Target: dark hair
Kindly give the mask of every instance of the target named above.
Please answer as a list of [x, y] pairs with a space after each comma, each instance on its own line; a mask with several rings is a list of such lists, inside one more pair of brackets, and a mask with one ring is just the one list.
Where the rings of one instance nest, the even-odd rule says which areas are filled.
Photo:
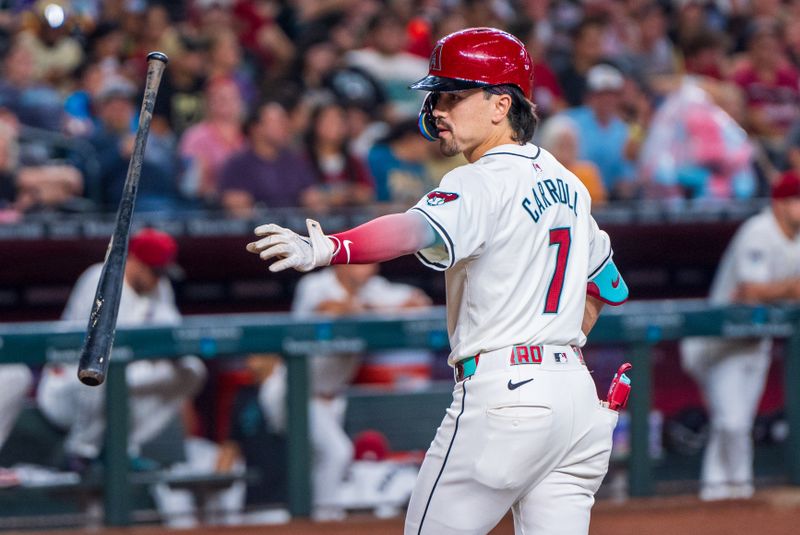
[[252, 132], [253, 128], [259, 124], [261, 120], [262, 112], [265, 108], [271, 105], [278, 105], [284, 110], [288, 112], [287, 104], [278, 98], [266, 97], [260, 100], [257, 105], [248, 111], [245, 119], [242, 125], [241, 130], [244, 135], [249, 138]]
[[512, 102], [508, 115], [508, 119], [514, 133], [512, 139], [520, 144], [528, 143], [532, 139], [539, 121], [534, 104], [526, 98], [520, 89], [516, 85], [506, 84], [483, 88], [485, 97], [489, 99], [489, 95], [510, 95]]
[[[319, 103], [313, 110], [310, 118], [308, 127], [304, 135], [304, 142], [310, 162], [317, 175], [318, 182], [323, 183], [325, 174], [320, 164], [320, 159], [317, 130], [317, 124], [322, 114], [326, 111], [332, 108], [338, 108], [344, 111], [344, 107], [339, 103], [335, 101]], [[345, 164], [344, 169], [344, 176], [347, 182], [353, 184], [358, 182], [358, 171], [356, 167], [356, 163], [350, 153], [349, 144], [346, 137], [339, 149], [339, 153], [344, 159]]]

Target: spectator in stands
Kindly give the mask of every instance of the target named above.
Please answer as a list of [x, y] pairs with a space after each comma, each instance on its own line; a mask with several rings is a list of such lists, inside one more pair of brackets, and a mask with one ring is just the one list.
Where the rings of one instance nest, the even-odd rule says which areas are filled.
[[428, 142], [418, 134], [417, 119], [409, 119], [393, 125], [386, 137], [374, 145], [369, 152], [367, 160], [370, 171], [375, 181], [376, 201], [406, 204], [410, 206], [421, 196], [435, 187], [436, 183], [428, 171], [426, 164], [428, 157]]
[[154, 108], [152, 126], [153, 130], [170, 131], [180, 138], [187, 128], [202, 121], [205, 106], [206, 62], [208, 44], [204, 40], [183, 34], [180, 43], [180, 52], [170, 59], [169, 68], [165, 70]]
[[[309, 358], [311, 398], [309, 406], [309, 427], [313, 457], [312, 476], [313, 508], [312, 516], [318, 520], [338, 520], [344, 518], [345, 512], [337, 503], [337, 495], [353, 457], [353, 445], [343, 428], [347, 401], [346, 390], [356, 373], [362, 356], [352, 353], [318, 354]], [[291, 310], [297, 318], [320, 314], [337, 317], [347, 315], [425, 307], [430, 305], [430, 299], [418, 289], [402, 284], [392, 283], [378, 275], [378, 265], [341, 265], [304, 276], [298, 284]], [[286, 367], [280, 363], [263, 381], [259, 397], [263, 411], [272, 428], [286, 430]]]
[[206, 104], [206, 115], [204, 120], [188, 128], [181, 137], [179, 148], [180, 155], [190, 161], [193, 171], [186, 177], [193, 177], [189, 182], [181, 185], [182, 191], [186, 194], [212, 203], [218, 200], [220, 193], [220, 170], [230, 156], [242, 150], [245, 144], [245, 138], [242, 133], [242, 125], [245, 115], [245, 107], [237, 84], [230, 78], [208, 79], [205, 92]]
[[390, 126], [383, 120], [386, 103], [386, 98], [379, 84], [363, 70], [353, 67], [344, 67], [336, 69], [329, 74], [324, 83], [328, 91], [333, 93], [344, 108], [350, 137], [350, 146], [354, 155], [365, 161], [370, 150], [377, 140], [382, 139], [388, 132]]
[[721, 30], [711, 25], [710, 14], [711, 10], [709, 5], [713, 2], [709, 0], [678, 0], [675, 4], [673, 11], [672, 22], [670, 34], [672, 42], [676, 43], [680, 45], [699, 36], [711, 30]]
[[[255, 58], [255, 63], [263, 69], [262, 74], [265, 78], [271, 79], [282, 78], [289, 74], [288, 68], [296, 54], [295, 43], [288, 37], [278, 19], [281, 15], [276, 4], [269, 2], [263, 2], [256, 0], [241, 0], [236, 2], [232, 9], [234, 27], [238, 28], [240, 42], [247, 52]], [[303, 5], [303, 10], [309, 9], [313, 4]]]
[[72, 33], [76, 25], [74, 14], [59, 3], [38, 2], [33, 9], [25, 12], [23, 16], [24, 29], [16, 35], [16, 42], [31, 54], [34, 79], [44, 82], [57, 89], [61, 89], [69, 85], [69, 78], [72, 73], [83, 61], [83, 50], [81, 44]]
[[586, 100], [583, 106], [566, 110], [565, 114], [576, 123], [580, 136], [579, 143], [581, 159], [591, 161], [599, 168], [605, 188], [611, 199], [630, 198], [635, 194], [632, 164], [625, 156], [626, 145], [629, 140], [629, 126], [622, 121], [620, 116], [621, 94], [626, 81], [619, 69], [607, 64], [600, 64], [589, 69], [586, 80], [587, 88]]
[[545, 59], [546, 49], [544, 41], [536, 34], [535, 25], [530, 22], [522, 22], [519, 28], [511, 32], [525, 42], [533, 63], [533, 79], [535, 79], [533, 100], [536, 104], [537, 114], [542, 120], [566, 108], [563, 91], [560, 86], [557, 76]]
[[44, 129], [51, 131], [59, 131], [62, 126], [62, 100], [57, 91], [50, 86], [43, 83], [36, 78], [34, 67], [34, 58], [32, 52], [21, 44], [14, 44], [4, 57], [2, 77], [0, 79], [0, 108], [7, 108], [15, 114], [22, 125]]
[[93, 105], [96, 101], [98, 95], [104, 84], [105, 74], [101, 64], [90, 62], [86, 62], [76, 69], [77, 85], [66, 97], [64, 103], [64, 132], [69, 136], [89, 138], [94, 134], [97, 127], [98, 119]]
[[12, 222], [18, 219], [19, 213], [14, 204], [16, 197], [16, 175], [19, 165], [19, 155], [18, 122], [15, 116], [9, 111], [0, 109], [0, 223], [7, 222]]
[[345, 60], [349, 65], [361, 68], [373, 77], [381, 84], [389, 103], [388, 116], [389, 120], [398, 120], [417, 116], [424, 94], [417, 95], [407, 89], [410, 84], [427, 70], [427, 60], [406, 51], [408, 41], [403, 18], [390, 10], [384, 10], [373, 16], [368, 25], [365, 47], [346, 53]]
[[633, 53], [633, 62], [635, 71], [639, 73], [647, 80], [655, 76], [674, 74], [677, 70], [677, 52], [667, 34], [667, 20], [663, 5], [656, 2], [646, 2], [635, 15], [638, 26], [638, 37], [635, 49]]
[[[713, 96], [720, 100], [737, 97], [740, 92], [734, 87], [709, 80], [686, 77], [678, 88], [667, 96], [650, 123], [640, 156], [638, 176], [647, 183], [648, 196], [652, 198], [741, 199], [752, 197], [756, 190], [756, 178], [753, 166], [754, 149], [745, 131], [715, 100]], [[730, 98], [730, 89], [735, 93]]]
[[257, 103], [259, 97], [258, 90], [244, 61], [243, 52], [236, 33], [231, 29], [222, 29], [214, 34], [210, 40], [208, 57], [207, 74], [209, 78], [225, 78], [233, 80], [236, 84], [245, 106], [246, 111], [252, 109]]
[[759, 141], [767, 152], [774, 166], [780, 167], [784, 165], [782, 152], [785, 136], [794, 120], [800, 118], [800, 73], [788, 61], [782, 50], [780, 30], [773, 21], [754, 21], [748, 31], [746, 57], [733, 73], [733, 79], [745, 92], [747, 104], [747, 128]]
[[603, 57], [602, 37], [606, 25], [599, 19], [587, 18], [575, 27], [572, 33], [572, 53], [570, 61], [556, 69], [559, 83], [564, 92], [564, 97], [568, 106], [572, 107], [580, 106], [584, 103], [587, 83], [587, 76], [589, 69], [601, 61]]
[[[134, 102], [136, 91], [132, 84], [123, 78], [113, 78], [106, 81], [96, 97], [97, 112], [100, 123], [99, 127], [90, 140], [96, 151], [99, 166], [95, 174], [87, 174], [87, 191], [94, 196], [93, 200], [106, 209], [116, 209], [121, 197], [134, 144], [137, 112]], [[137, 199], [137, 209], [144, 211], [168, 211], [177, 209], [180, 205], [174, 177], [177, 173], [177, 159], [173, 140], [151, 131], [145, 152]]]
[[[682, 364], [702, 389], [710, 417], [710, 433], [702, 464], [700, 499], [713, 500], [750, 498], [753, 494], [753, 452], [752, 433], [754, 421], [769, 369], [772, 340], [768, 338], [685, 338], [681, 344]], [[728, 246], [713, 282], [709, 299], [714, 306], [738, 303], [754, 305], [781, 302], [796, 302], [800, 299], [800, 175], [791, 170], [783, 174], [773, 187], [771, 193], [771, 206], [744, 222]]]
[[[179, 424], [184, 405], [192, 400], [204, 384], [207, 373], [204, 363], [196, 356], [185, 356], [178, 359], [137, 360], [126, 366], [126, 380], [129, 394], [130, 424], [128, 450], [133, 469], [158, 469], [153, 461], [140, 457], [142, 446], [172, 426]], [[54, 363], [45, 365], [37, 392], [37, 405], [51, 423], [67, 432], [64, 445], [67, 468], [82, 472], [101, 456], [105, 426], [105, 387], [87, 388], [76, 380], [77, 363]], [[131, 238], [125, 271], [118, 320], [119, 326], [172, 325], [179, 323], [181, 319], [167, 274], [176, 270], [177, 243], [169, 234], [153, 229], [142, 229]], [[84, 324], [88, 321], [103, 264], [97, 263], [88, 268], [76, 282], [62, 316], [63, 320]], [[154, 488], [157, 504], [164, 516], [179, 512], [184, 500], [179, 493], [172, 495], [166, 488]], [[208, 444], [200, 447], [187, 447], [187, 461], [192, 465], [194, 452], [206, 458]]]
[[16, 197], [14, 205], [18, 211], [25, 213], [52, 211], [80, 212], [95, 207], [82, 197], [84, 181], [81, 173], [75, 166], [64, 164], [48, 164], [50, 165], [25, 166], [20, 168], [16, 176]]
[[280, 102], [268, 101], [259, 106], [249, 117], [244, 127], [249, 143], [246, 149], [232, 156], [223, 166], [220, 175], [219, 186], [222, 205], [228, 213], [240, 217], [249, 217], [257, 206], [278, 207], [313, 206], [319, 208], [324, 208], [324, 199], [314, 187], [316, 179], [314, 170], [307, 159], [298, 154], [288, 146], [288, 141], [292, 138], [287, 111]]
[[365, 163], [351, 153], [348, 142], [350, 138], [344, 108], [335, 102], [319, 105], [312, 113], [310, 124], [305, 137], [306, 152], [313, 167], [317, 174], [317, 184], [324, 197], [324, 204], [329, 207], [335, 207], [366, 204], [374, 200], [374, 184]]
[[589, 161], [579, 159], [579, 134], [576, 124], [568, 117], [562, 114], [551, 118], [545, 122], [539, 135], [541, 147], [552, 153], [567, 169], [576, 175], [587, 188], [590, 194], [593, 206], [604, 204], [607, 200], [607, 193], [598, 169], [596, 165]]
[[708, 77], [720, 81], [728, 79], [729, 63], [725, 54], [725, 37], [717, 32], [709, 31], [697, 35], [685, 41], [681, 46], [684, 68], [686, 74]]

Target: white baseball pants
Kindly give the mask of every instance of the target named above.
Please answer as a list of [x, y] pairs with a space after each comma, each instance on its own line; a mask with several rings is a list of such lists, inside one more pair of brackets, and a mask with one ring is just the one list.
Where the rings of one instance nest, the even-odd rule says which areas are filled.
[[767, 341], [706, 339], [700, 338], [686, 338], [681, 345], [682, 366], [701, 386], [709, 411], [710, 427], [709, 440], [704, 453], [701, 476], [701, 486], [710, 492], [709, 497], [716, 495], [715, 489], [722, 489], [721, 497], [744, 497], [748, 496], [729, 496], [723, 491], [725, 486], [743, 487], [752, 489], [753, 475], [753, 446], [751, 434], [759, 402], [763, 392], [770, 363], [771, 343]]
[[26, 365], [20, 364], [10, 364], [8, 365], [0, 365], [0, 380], [3, 386], [0, 390], [0, 449], [8, 437], [25, 402], [25, 398], [32, 383], [32, 373]]
[[487, 533], [512, 509], [516, 533], [528, 535], [584, 535], [588, 533], [590, 514], [595, 495], [608, 469], [612, 432], [619, 414], [600, 405], [592, 378], [582, 362], [569, 346], [543, 346], [542, 363], [510, 365], [508, 348], [481, 355], [475, 375], [455, 384], [452, 402], [425, 457], [408, 509], [404, 534], [409, 535], [481, 535]]

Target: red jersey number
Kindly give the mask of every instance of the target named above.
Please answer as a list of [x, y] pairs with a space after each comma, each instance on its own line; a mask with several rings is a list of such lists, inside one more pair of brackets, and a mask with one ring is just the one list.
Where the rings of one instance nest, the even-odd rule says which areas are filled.
[[547, 293], [544, 313], [549, 314], [557, 314], [564, 283], [571, 242], [571, 231], [569, 227], [562, 227], [549, 230], [550, 240], [548, 244], [557, 246], [556, 263], [555, 268]]

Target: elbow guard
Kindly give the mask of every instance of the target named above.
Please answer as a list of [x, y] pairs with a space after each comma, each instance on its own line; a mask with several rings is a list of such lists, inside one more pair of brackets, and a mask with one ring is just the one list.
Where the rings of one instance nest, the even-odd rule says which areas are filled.
[[610, 305], [615, 306], [621, 305], [628, 299], [629, 291], [616, 266], [613, 261], [609, 261], [603, 269], [593, 278], [587, 283], [587, 294], [592, 296]]

